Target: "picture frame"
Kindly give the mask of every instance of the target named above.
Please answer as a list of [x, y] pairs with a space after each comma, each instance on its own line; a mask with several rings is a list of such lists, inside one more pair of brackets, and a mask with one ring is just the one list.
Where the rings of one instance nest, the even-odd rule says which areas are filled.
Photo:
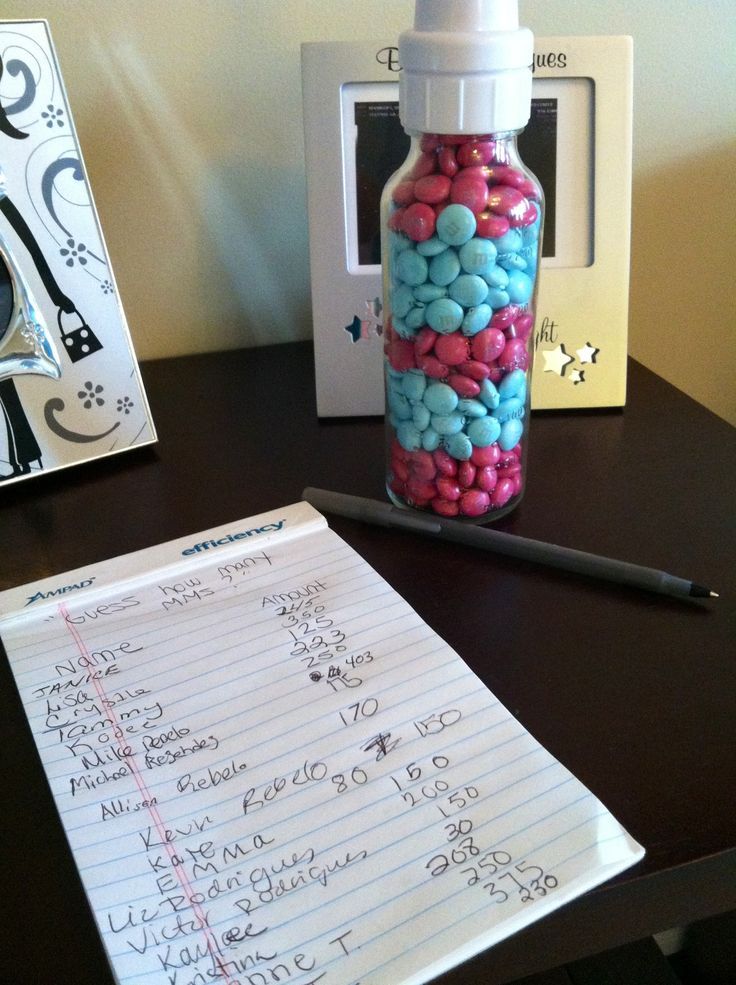
[[[545, 229], [534, 339], [535, 366], [532, 378], [532, 409], [550, 409], [621, 406], [625, 403], [630, 252], [633, 42], [628, 36], [602, 37], [540, 37], [535, 42], [531, 121], [518, 140], [522, 159], [539, 178], [546, 195]], [[319, 417], [381, 415], [384, 409], [380, 261], [377, 244], [379, 191], [406, 156], [409, 140], [398, 121], [398, 48], [389, 42], [321, 42], [302, 45], [302, 76], [317, 404]]]
[[0, 486], [155, 442], [156, 434], [90, 185], [48, 22], [44, 20], [0, 21]]

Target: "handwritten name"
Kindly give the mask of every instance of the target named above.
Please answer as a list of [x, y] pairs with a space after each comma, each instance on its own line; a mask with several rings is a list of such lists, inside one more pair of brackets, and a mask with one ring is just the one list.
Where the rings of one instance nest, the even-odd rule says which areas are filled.
[[176, 783], [177, 790], [181, 793], [213, 788], [236, 777], [248, 768], [247, 762], [237, 762], [233, 759], [229, 765], [219, 769], [208, 767], [206, 775], [195, 778], [189, 773], [183, 775]]

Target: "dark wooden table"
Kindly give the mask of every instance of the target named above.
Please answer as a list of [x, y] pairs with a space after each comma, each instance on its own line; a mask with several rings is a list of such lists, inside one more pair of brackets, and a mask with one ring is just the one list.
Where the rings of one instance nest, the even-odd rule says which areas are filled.
[[[502, 529], [644, 564], [694, 579], [723, 593], [717, 601], [677, 601], [406, 534], [330, 517], [331, 525], [378, 570], [461, 655], [533, 734], [596, 793], [648, 852], [639, 865], [442, 978], [443, 985], [496, 985], [736, 907], [736, 810], [734, 805], [736, 694], [736, 541], [735, 530], [736, 445], [733, 428], [633, 361], [626, 410], [534, 413], [526, 497], [518, 509], [498, 523]], [[298, 501], [306, 484], [383, 499], [383, 423], [378, 419], [322, 420], [316, 417], [311, 345], [303, 343], [145, 363], [142, 370], [159, 436], [159, 444], [0, 489], [1, 589]], [[0, 979], [19, 985], [108, 985], [112, 980], [4, 654], [0, 662], [2, 753]]]

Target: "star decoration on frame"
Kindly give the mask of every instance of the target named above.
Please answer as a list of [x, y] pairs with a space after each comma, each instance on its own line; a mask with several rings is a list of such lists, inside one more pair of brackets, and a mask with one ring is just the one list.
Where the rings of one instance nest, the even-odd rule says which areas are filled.
[[575, 385], [585, 382], [584, 371], [576, 369], [571, 372], [570, 377], [570, 381]]
[[563, 377], [567, 366], [574, 361], [573, 357], [567, 354], [562, 343], [554, 349], [548, 350], [543, 350], [543, 355], [545, 363], [544, 372], [553, 372]]
[[581, 364], [596, 364], [596, 358], [600, 350], [589, 343], [591, 342], [586, 342], [585, 346], [575, 351]]

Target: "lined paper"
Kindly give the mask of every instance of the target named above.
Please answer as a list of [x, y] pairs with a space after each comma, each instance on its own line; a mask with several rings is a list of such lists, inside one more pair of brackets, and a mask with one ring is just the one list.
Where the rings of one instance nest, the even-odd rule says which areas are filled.
[[645, 854], [600, 802], [530, 735], [458, 656], [360, 556], [328, 528], [323, 517], [303, 503], [0, 595], [0, 631], [51, 788], [117, 982], [141, 985], [260, 985], [273, 982], [334, 985], [420, 985], [633, 864]]

